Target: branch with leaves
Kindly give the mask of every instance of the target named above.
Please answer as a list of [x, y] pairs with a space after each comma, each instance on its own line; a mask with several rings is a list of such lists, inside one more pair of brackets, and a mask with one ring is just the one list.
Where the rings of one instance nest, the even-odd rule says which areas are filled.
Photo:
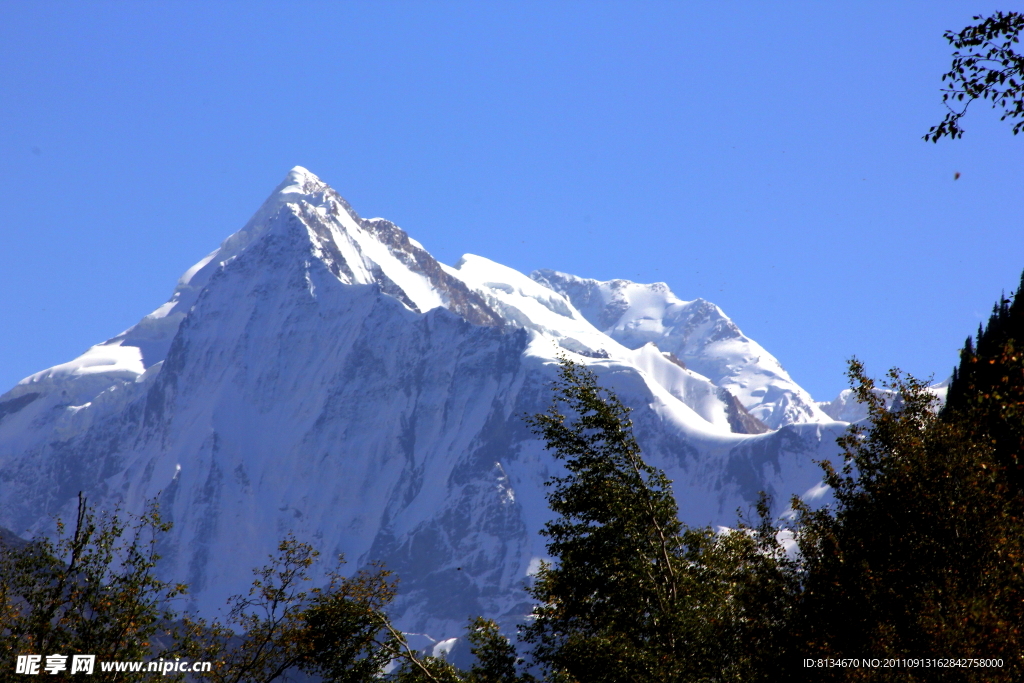
[[948, 111], [942, 122], [930, 128], [923, 140], [935, 142], [944, 137], [955, 139], [962, 137], [964, 131], [960, 124], [971, 103], [977, 100], [989, 100], [993, 108], [1002, 107], [1001, 120], [1016, 120], [1012, 129], [1014, 135], [1024, 129], [1024, 57], [1016, 51], [1014, 46], [1019, 42], [1019, 35], [1024, 26], [1024, 14], [1017, 12], [997, 12], [990, 17], [974, 16], [973, 20], [979, 23], [967, 27], [959, 32], [948, 31], [943, 35], [955, 49], [950, 70], [942, 76], [943, 83], [949, 86], [942, 89], [942, 100]]
[[[171, 527], [160, 518], [155, 506], [139, 517], [124, 515], [118, 510], [98, 516], [80, 493], [74, 527], [69, 535], [63, 522], [57, 522], [57, 541], [41, 540], [0, 552], [0, 661], [13, 662], [17, 655], [55, 653], [93, 655], [104, 661], [125, 661], [174, 656], [180, 649], [180, 642], [163, 649], [157, 642], [170, 635], [170, 625], [176, 615], [167, 607], [173, 599], [185, 592], [185, 586], [161, 581], [152, 573], [160, 556], [155, 551], [158, 538]], [[147, 675], [128, 672], [121, 680], [142, 680]]]

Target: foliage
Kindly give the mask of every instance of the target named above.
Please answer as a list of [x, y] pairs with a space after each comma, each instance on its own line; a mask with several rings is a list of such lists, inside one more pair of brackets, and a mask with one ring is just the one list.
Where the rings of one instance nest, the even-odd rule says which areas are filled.
[[535, 683], [533, 675], [517, 671], [524, 663], [517, 655], [515, 647], [500, 631], [497, 624], [491, 620], [477, 617], [470, 620], [467, 630], [467, 637], [477, 661], [468, 672], [459, 669], [441, 658], [426, 656], [418, 656], [408, 650], [394, 679], [398, 683]]
[[397, 581], [389, 581], [390, 573], [377, 565], [370, 570], [360, 570], [354, 577], [344, 579], [336, 571], [329, 574], [330, 582], [326, 588], [313, 588], [312, 598], [302, 615], [307, 655], [300, 668], [307, 672], [319, 674], [330, 683], [347, 683], [374, 680], [394, 658], [400, 656], [399, 648], [404, 644], [404, 639], [392, 626], [384, 610], [393, 598]]
[[[280, 679], [289, 672], [301, 671], [330, 683], [359, 683], [388, 680], [405, 683], [525, 683], [533, 678], [516, 676], [517, 660], [513, 646], [501, 635], [495, 622], [478, 618], [470, 622], [468, 637], [480, 662], [466, 673], [441, 658], [421, 655], [410, 648], [402, 634], [394, 628], [384, 611], [395, 595], [396, 583], [381, 566], [358, 572], [354, 577], [344, 578], [340, 575], [341, 558], [337, 568], [329, 573], [328, 586], [306, 590], [310, 570], [319, 555], [313, 547], [288, 536], [266, 566], [253, 571], [256, 576], [248, 595], [231, 597], [227, 622], [240, 628], [241, 636], [222, 623], [186, 620], [194, 640], [201, 643], [192, 656], [218, 662], [209, 678], [220, 683], [267, 683]], [[384, 673], [390, 663], [398, 665], [390, 675]]]
[[443, 657], [416, 655], [410, 649], [393, 678], [396, 683], [463, 683], [465, 679], [465, 673], [446, 661]]
[[[20, 548], [11, 547], [0, 553], [0, 659], [5, 663], [0, 677], [13, 676], [13, 663], [18, 655], [66, 655], [68, 672], [73, 654], [96, 655], [96, 661], [135, 660], [174, 656], [172, 650], [161, 650], [154, 638], [168, 635], [168, 625], [175, 615], [166, 608], [167, 601], [184, 592], [186, 587], [159, 581], [152, 572], [158, 558], [155, 548], [158, 536], [171, 526], [162, 521], [155, 506], [140, 517], [123, 520], [118, 510], [97, 516], [80, 494], [74, 530], [68, 536], [64, 524], [58, 521], [56, 543], [41, 539]], [[143, 680], [149, 674], [125, 672], [119, 681]]]
[[569, 474], [547, 483], [554, 488], [548, 496], [550, 508], [560, 517], [546, 525], [543, 534], [549, 538], [548, 552], [559, 559], [559, 567], [544, 565], [531, 592], [541, 604], [527, 632], [527, 641], [535, 643], [535, 658], [580, 680], [627, 680], [657, 676], [655, 660], [678, 660], [682, 646], [673, 608], [680, 603], [683, 544], [669, 481], [642, 461], [628, 422], [628, 410], [611, 395], [602, 400], [593, 375], [581, 367], [563, 360], [556, 395], [579, 415], [576, 423], [568, 425], [556, 402], [546, 414], [534, 416], [531, 422], [557, 458], [564, 461]]
[[813, 511], [794, 498], [800, 517], [798, 535], [804, 566], [798, 633], [809, 657], [946, 658], [951, 657], [1004, 658], [1004, 669], [871, 671], [856, 669], [822, 670], [818, 680], [1019, 680], [1021, 660], [1020, 628], [1024, 593], [1024, 529], [1000, 468], [994, 466], [992, 444], [976, 437], [970, 423], [961, 419], [938, 419], [934, 396], [921, 381], [891, 370], [887, 385], [901, 397], [889, 411], [858, 361], [852, 360], [849, 373], [859, 400], [868, 405], [868, 426], [855, 426], [839, 440], [845, 454], [841, 471], [824, 462], [825, 480], [835, 495], [835, 507]]
[[[524, 634], [534, 657], [552, 680], [599, 682], [610, 681], [756, 680], [766, 660], [778, 657], [783, 650], [786, 594], [793, 586], [783, 554], [768, 524], [719, 535], [708, 529], [688, 529], [680, 523], [669, 479], [644, 462], [632, 432], [628, 409], [610, 392], [599, 388], [591, 371], [562, 358], [554, 402], [547, 412], [527, 418], [568, 473], [549, 482], [548, 502], [557, 517], [541, 532], [549, 538], [548, 551], [558, 564], [543, 564], [530, 591], [539, 604]], [[563, 403], [572, 417], [560, 412]]]
[[960, 138], [964, 134], [959, 122], [972, 102], [979, 99], [990, 101], [993, 108], [1000, 107], [1004, 110], [1000, 120], [1016, 119], [1011, 132], [1017, 135], [1024, 127], [1024, 57], [1014, 49], [1024, 24], [1024, 14], [1017, 12], [997, 12], [990, 17], [974, 16], [976, 23], [959, 32], [947, 31], [943, 37], [955, 48], [951, 70], [942, 76], [943, 83], [948, 83], [948, 87], [944, 88], [942, 100], [948, 111], [942, 122], [930, 129], [923, 139], [937, 142], [941, 137]]
[[[848, 372], [859, 399], [868, 406], [869, 419], [839, 439], [845, 458], [841, 468], [821, 463], [836, 503], [814, 511], [794, 497], [799, 563], [788, 559], [780, 546], [765, 497], [758, 506], [759, 523], [725, 534], [680, 525], [669, 481], [644, 461], [631, 431], [627, 409], [585, 369], [563, 359], [554, 406], [530, 421], [568, 471], [550, 482], [549, 504], [557, 516], [544, 530], [554, 563], [542, 567], [532, 591], [539, 604], [525, 633], [532, 655], [551, 681], [702, 681], [791, 680], [809, 674], [816, 680], [912, 680], [1018, 681], [1022, 670], [1021, 630], [1024, 620], [1024, 517], [1013, 465], [1020, 450], [1021, 403], [1024, 381], [1009, 330], [1018, 325], [1016, 308], [1003, 301], [973, 352], [969, 346], [951, 392], [951, 406], [940, 416], [927, 384], [892, 370], [886, 385], [900, 397], [890, 409], [856, 359]], [[894, 669], [842, 668], [799, 671], [802, 658], [1001, 658], [1002, 669]]]
[[986, 326], [979, 328], [976, 341], [968, 337], [948, 391], [943, 417], [949, 420], [959, 420], [968, 424], [973, 439], [991, 441], [994, 461], [1004, 472], [1009, 484], [1018, 495], [1024, 492], [1024, 369], [1024, 295], [1024, 276], [1022, 274], [1021, 287], [1011, 300], [1004, 297], [995, 306]]
[[[248, 594], [231, 597], [225, 623], [187, 617], [180, 619], [167, 602], [186, 591], [186, 586], [163, 583], [152, 574], [159, 556], [154, 552], [160, 534], [170, 531], [154, 505], [144, 516], [124, 522], [119, 511], [97, 517], [80, 495], [75, 529], [70, 538], [64, 535], [64, 524], [58, 521], [58, 539], [0, 549], [0, 656], [10, 664], [20, 654], [65, 654], [94, 654], [97, 661], [151, 661], [160, 657], [214, 662], [213, 670], [200, 676], [221, 683], [270, 683], [300, 672], [329, 683], [365, 683], [391, 680], [406, 683], [525, 683], [534, 679], [517, 675], [515, 649], [491, 621], [478, 618], [470, 623], [468, 638], [480, 662], [466, 673], [438, 658], [418, 656], [391, 623], [385, 611], [395, 594], [396, 581], [381, 567], [373, 566], [345, 579], [340, 573], [341, 557], [324, 587], [309, 587], [311, 570], [320, 554], [310, 545], [286, 536], [266, 566], [254, 570], [255, 578]], [[118, 673], [120, 681], [142, 680], [153, 675], [145, 671]], [[0, 680], [16, 677], [11, 666], [2, 668]], [[391, 663], [399, 665], [391, 675], [384, 673]], [[185, 674], [175, 674], [168, 680], [182, 680]]]
[[471, 652], [476, 657], [477, 663], [471, 669], [466, 677], [467, 683], [531, 683], [535, 680], [531, 674], [519, 674], [518, 670], [523, 662], [518, 656], [514, 645], [500, 632], [497, 624], [491, 620], [478, 617], [471, 620], [468, 629], [468, 640], [471, 645]]
[[[549, 481], [548, 501], [555, 518], [543, 528], [552, 563], [543, 564], [530, 591], [538, 603], [524, 631], [532, 662], [553, 683], [652, 681], [775, 681], [812, 675], [814, 680], [933, 681], [1015, 681], [1024, 669], [1024, 500], [1020, 454], [1024, 445], [1024, 332], [1024, 299], [1002, 299], [975, 341], [968, 339], [941, 413], [925, 383], [892, 370], [885, 385], [899, 397], [890, 409], [859, 362], [853, 359], [848, 373], [858, 398], [868, 407], [868, 419], [842, 436], [843, 466], [821, 463], [835, 503], [814, 511], [794, 497], [799, 559], [787, 558], [763, 494], [754, 521], [724, 532], [681, 524], [671, 484], [664, 474], [644, 461], [629, 418], [629, 410], [584, 367], [562, 358], [550, 410], [527, 419], [566, 471]], [[206, 678], [223, 683], [269, 683], [297, 672], [337, 683], [532, 683], [515, 648], [491, 620], [470, 620], [467, 639], [478, 662], [468, 671], [413, 651], [385, 614], [397, 584], [381, 566], [343, 578], [340, 557], [324, 587], [310, 587], [317, 550], [288, 536], [256, 577], [248, 594], [232, 597], [225, 623], [186, 618], [162, 652], [157, 638], [177, 616], [166, 605], [186, 589], [154, 578], [156, 537], [169, 529], [155, 510], [124, 524], [117, 513], [96, 517], [81, 498], [74, 533], [68, 538], [61, 524], [57, 543], [38, 542], [0, 555], [0, 644], [8, 661], [20, 653], [96, 654], [98, 660], [142, 660], [179, 655], [218, 663]], [[800, 670], [807, 658], [1001, 658], [1003, 669], [894, 669], [844, 668]]]
[[[340, 557], [337, 568], [328, 573], [329, 583], [325, 588], [307, 588], [310, 569], [320, 554], [313, 547], [289, 535], [264, 567], [253, 571], [256, 577], [248, 594], [231, 597], [227, 624], [186, 619], [188, 629], [197, 643], [193, 658], [216, 662], [209, 678], [220, 683], [269, 683], [296, 669], [321, 676], [327, 681], [351, 683], [375, 680], [386, 665], [400, 653], [401, 638], [391, 627], [383, 609], [393, 599], [395, 586], [386, 570], [362, 571], [350, 578], [343, 578], [338, 571], [343, 561]], [[243, 635], [237, 635], [231, 626], [236, 626]]]

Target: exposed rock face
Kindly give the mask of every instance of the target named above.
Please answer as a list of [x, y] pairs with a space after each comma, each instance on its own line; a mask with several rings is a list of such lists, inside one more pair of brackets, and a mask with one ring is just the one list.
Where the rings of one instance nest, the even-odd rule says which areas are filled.
[[761, 434], [772, 430], [751, 414], [736, 397], [723, 387], [719, 387], [718, 396], [725, 403], [730, 426], [734, 433], [745, 434]]
[[[344, 553], [352, 568], [382, 560], [402, 578], [395, 614], [405, 630], [441, 637], [458, 634], [470, 615], [483, 614], [515, 623], [529, 610], [523, 582], [546, 550], [538, 531], [549, 517], [543, 483], [560, 470], [521, 419], [546, 408], [559, 355], [585, 363], [632, 408], [636, 434], [650, 461], [672, 477], [685, 522], [732, 524], [736, 507], [752, 505], [761, 489], [783, 501], [816, 485], [821, 473], [811, 460], [832, 455], [841, 425], [785, 418], [802, 410], [796, 390], [751, 403], [752, 382], [740, 394], [732, 391], [744, 376], [726, 368], [715, 378], [704, 371], [726, 356], [712, 354], [718, 343], [752, 344], [710, 303], [682, 309], [660, 291], [674, 322], [653, 344], [638, 344], [647, 327], [622, 323], [632, 304], [581, 300], [562, 279], [533, 279], [480, 257], [467, 256], [454, 268], [439, 263], [398, 227], [382, 219], [363, 220], [333, 190], [306, 170], [296, 167], [246, 226], [182, 276], [170, 300], [129, 330], [88, 350], [82, 357], [28, 377], [0, 398], [0, 523], [22, 536], [51, 532], [55, 515], [71, 519], [78, 491], [106, 510], [118, 503], [136, 513], [154, 497], [175, 527], [163, 544], [162, 575], [191, 584], [191, 608], [210, 613], [251, 582], [250, 568], [261, 565], [287, 532], [316, 544], [327, 557]], [[662, 351], [684, 358], [685, 368]]]

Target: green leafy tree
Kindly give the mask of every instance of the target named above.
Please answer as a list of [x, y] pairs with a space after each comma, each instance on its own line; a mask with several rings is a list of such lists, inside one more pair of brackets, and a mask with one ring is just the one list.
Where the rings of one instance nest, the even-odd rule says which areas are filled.
[[[396, 582], [384, 568], [375, 565], [348, 578], [341, 576], [342, 558], [329, 574], [326, 586], [312, 587], [310, 572], [320, 553], [310, 545], [287, 536], [266, 566], [254, 570], [255, 578], [248, 594], [231, 597], [225, 623], [180, 616], [168, 605], [187, 589], [155, 578], [158, 537], [170, 530], [170, 524], [162, 521], [155, 506], [138, 519], [118, 512], [98, 516], [80, 495], [74, 531], [69, 536], [59, 521], [57, 542], [20, 543], [6, 539], [0, 547], [0, 655], [6, 663], [0, 670], [0, 681], [21, 679], [12, 666], [18, 655], [66, 655], [66, 670], [55, 681], [68, 678], [73, 654], [95, 655], [97, 662], [184, 658], [215, 663], [211, 671], [198, 676], [223, 683], [267, 683], [286, 680], [300, 672], [328, 683], [365, 683], [389, 681], [436, 683], [517, 683], [533, 680], [515, 673], [519, 663], [513, 647], [490, 620], [472, 620], [468, 637], [479, 662], [467, 673], [438, 658], [417, 655], [390, 621], [385, 611], [395, 595]], [[141, 681], [153, 675], [144, 672], [118, 672], [118, 680]], [[174, 674], [167, 680], [184, 680], [184, 674]], [[392, 663], [398, 665], [391, 674], [384, 673]]]
[[548, 411], [529, 420], [556, 457], [564, 462], [569, 474], [550, 481], [549, 506], [558, 517], [546, 525], [543, 534], [549, 538], [548, 552], [559, 561], [558, 566], [543, 565], [531, 593], [541, 603], [526, 633], [535, 657], [553, 671], [562, 671], [575, 680], [652, 680], [664, 658], [674, 664], [683, 655], [676, 608], [685, 589], [681, 570], [683, 553], [682, 530], [669, 480], [643, 462], [629, 425], [628, 410], [614, 397], [600, 391], [593, 375], [584, 368], [563, 359], [555, 396], [579, 417], [570, 423], [555, 402]]
[[391, 679], [397, 683], [465, 683], [465, 673], [441, 657], [418, 655], [414, 651], [408, 650], [402, 660], [399, 668]]
[[[171, 526], [162, 521], [155, 506], [139, 518], [125, 517], [116, 509], [113, 513], [97, 515], [80, 494], [75, 524], [70, 534], [62, 522], [57, 523], [57, 541], [39, 540], [19, 547], [9, 546], [0, 553], [0, 680], [22, 679], [14, 673], [14, 663], [19, 655], [43, 655], [66, 655], [64, 677], [70, 673], [73, 655], [95, 655], [96, 662], [171, 657], [181, 650], [175, 645], [161, 649], [156, 639], [168, 640], [174, 613], [166, 607], [169, 601], [185, 591], [185, 586], [161, 581], [152, 573], [159, 557], [155, 550], [158, 537]], [[146, 679], [149, 674], [125, 672], [117, 680], [133, 681]]]
[[800, 517], [798, 535], [804, 570], [798, 630], [806, 657], [859, 658], [1002, 658], [1005, 667], [998, 669], [813, 670], [813, 680], [940, 681], [1016, 681], [1022, 675], [1020, 628], [1024, 605], [1024, 525], [1007, 490], [1004, 471], [995, 465], [993, 446], [962, 419], [939, 419], [934, 396], [921, 381], [891, 370], [887, 386], [900, 396], [895, 407], [888, 409], [859, 362], [852, 360], [848, 371], [859, 400], [868, 406], [867, 426], [855, 426], [839, 441], [844, 450], [844, 466], [839, 470], [824, 462], [825, 481], [834, 490], [835, 506], [813, 511], [794, 498]]
[[330, 581], [327, 587], [313, 589], [311, 599], [301, 615], [301, 628], [306, 632], [302, 639], [306, 656], [300, 667], [304, 671], [319, 675], [326, 681], [332, 683], [356, 683], [375, 680], [394, 658], [401, 656], [400, 649], [406, 644], [403, 636], [393, 628], [385, 611], [395, 594], [396, 580], [391, 579], [391, 573], [379, 566], [372, 565], [370, 569], [360, 570], [354, 577], [342, 578], [336, 571], [329, 574]]
[[196, 645], [192, 653], [194, 658], [216, 662], [208, 678], [221, 683], [270, 683], [296, 671], [318, 675], [326, 681], [351, 683], [380, 680], [385, 667], [401, 653], [404, 641], [391, 625], [384, 611], [394, 596], [395, 584], [388, 572], [378, 567], [344, 579], [339, 572], [344, 560], [339, 558], [337, 567], [328, 574], [329, 582], [325, 587], [310, 587], [310, 569], [320, 554], [311, 546], [288, 535], [266, 566], [253, 571], [256, 577], [248, 594], [231, 597], [226, 623], [187, 619], [186, 624]]
[[406, 654], [394, 679], [399, 683], [535, 683], [535, 678], [531, 675], [520, 671], [524, 663], [518, 656], [514, 645], [501, 633], [497, 624], [493, 620], [477, 617], [470, 620], [467, 630], [467, 639], [471, 646], [471, 652], [477, 660], [468, 672], [459, 669], [441, 658], [426, 656], [418, 656], [409, 649]]
[[[518, 683], [533, 679], [517, 676], [514, 647], [499, 633], [495, 622], [478, 618], [470, 623], [468, 638], [480, 662], [466, 673], [441, 658], [418, 654], [408, 644], [404, 636], [391, 623], [385, 611], [395, 595], [397, 581], [383, 567], [375, 566], [344, 579], [340, 572], [343, 561], [339, 558], [326, 586], [309, 588], [310, 571], [320, 554], [313, 547], [290, 536], [283, 540], [267, 565], [254, 571], [256, 577], [248, 594], [231, 597], [227, 623], [185, 620], [194, 645], [192, 658], [217, 662], [208, 678], [221, 683], [271, 683], [299, 671], [330, 683], [362, 683], [392, 681], [399, 683]], [[385, 673], [393, 663], [393, 672]]]
[[783, 654], [789, 601], [784, 597], [795, 589], [792, 576], [766, 517], [761, 526], [718, 535], [710, 529], [688, 529], [679, 521], [671, 484], [662, 472], [645, 463], [632, 433], [628, 410], [612, 393], [600, 388], [590, 370], [562, 358], [554, 402], [547, 412], [528, 419], [568, 473], [549, 482], [548, 502], [556, 517], [541, 532], [549, 538], [548, 550], [557, 563], [543, 565], [530, 592], [539, 603], [524, 633], [533, 657], [552, 680], [593, 682], [612, 681], [771, 680], [781, 672], [767, 663]]
[[1001, 120], [1015, 120], [1012, 130], [1014, 135], [1024, 129], [1024, 57], [1016, 51], [1019, 35], [1024, 26], [1024, 14], [1017, 12], [997, 12], [990, 17], [974, 16], [975, 23], [958, 32], [947, 31], [944, 37], [955, 48], [951, 69], [941, 77], [945, 85], [942, 100], [948, 111], [942, 122], [932, 127], [924, 137], [926, 141], [937, 142], [942, 137], [961, 138], [964, 132], [959, 122], [975, 100], [988, 100], [993, 108], [1003, 108]]
[[524, 662], [518, 656], [515, 646], [501, 633], [497, 624], [491, 620], [478, 617], [471, 620], [467, 630], [471, 651], [477, 661], [465, 677], [467, 683], [531, 683], [536, 679], [528, 673], [519, 673]]

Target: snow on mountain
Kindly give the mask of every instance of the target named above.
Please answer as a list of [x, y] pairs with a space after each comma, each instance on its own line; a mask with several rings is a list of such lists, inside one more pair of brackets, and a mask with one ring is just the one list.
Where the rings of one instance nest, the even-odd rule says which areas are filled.
[[677, 408], [683, 412], [690, 427], [697, 430], [713, 428], [723, 432], [760, 433], [768, 430], [742, 408], [728, 392], [716, 386], [706, 378], [684, 367], [649, 344], [635, 350], [625, 347], [598, 330], [563, 296], [515, 270], [478, 256], [465, 255], [455, 267], [446, 269], [482, 295], [485, 301], [511, 325], [533, 331], [559, 349], [590, 358], [612, 358], [626, 362], [641, 370], [655, 383], [683, 404]]
[[[858, 422], [868, 417], [867, 406], [858, 400], [853, 389], [843, 389], [832, 401], [819, 402], [818, 405], [824, 412], [835, 420], [850, 423]], [[886, 408], [891, 407], [895, 398], [895, 392], [879, 389], [875, 391], [885, 399]]]
[[639, 284], [626, 280], [596, 281], [550, 270], [540, 270], [530, 274], [533, 279], [556, 291], [563, 293], [592, 324], [623, 345], [633, 349], [652, 343], [665, 352], [673, 354], [689, 368], [707, 377], [714, 384], [730, 392], [752, 416], [774, 430], [787, 424], [831, 422], [831, 418], [823, 412], [807, 393], [793, 381], [775, 358], [756, 342], [746, 337], [740, 330], [716, 305], [702, 299], [687, 302], [677, 298], [665, 283]]
[[[832, 456], [842, 424], [798, 420], [804, 395], [767, 354], [708, 303], [684, 304], [655, 286], [609, 284], [552, 275], [532, 278], [481, 257], [467, 255], [454, 267], [444, 266], [390, 221], [360, 218], [337, 193], [305, 169], [295, 168], [246, 225], [182, 276], [170, 300], [131, 328], [71, 361], [30, 376], [0, 397], [0, 524], [23, 536], [52, 532], [54, 515], [69, 517], [79, 490], [100, 507], [138, 511], [152, 498], [175, 526], [163, 546], [162, 573], [191, 585], [191, 608], [210, 613], [249, 584], [251, 567], [260, 566], [287, 532], [314, 543], [329, 557], [343, 552], [353, 568], [381, 560], [402, 579], [395, 615], [404, 629], [441, 638], [459, 634], [470, 615], [484, 614], [514, 625], [529, 609], [523, 581], [546, 551], [538, 532], [548, 518], [544, 482], [560, 469], [521, 418], [546, 409], [559, 355], [585, 363], [633, 409], [634, 430], [649, 460], [673, 478], [683, 520], [692, 524], [733, 523], [736, 507], [749, 507], [763, 489], [783, 504], [791, 493], [811, 490], [821, 479], [813, 460]], [[575, 289], [596, 293], [584, 300]]]
[[[867, 406], [859, 401], [852, 389], [843, 389], [833, 401], [818, 402], [818, 406], [828, 415], [836, 421], [851, 423], [858, 422], [867, 418], [868, 414]], [[952, 378], [950, 377], [943, 381], [929, 386], [928, 390], [936, 396], [936, 409], [944, 405], [948, 388]], [[898, 405], [896, 392], [890, 389], [879, 387], [874, 390], [875, 394], [884, 397], [886, 409], [891, 409], [894, 405]]]

